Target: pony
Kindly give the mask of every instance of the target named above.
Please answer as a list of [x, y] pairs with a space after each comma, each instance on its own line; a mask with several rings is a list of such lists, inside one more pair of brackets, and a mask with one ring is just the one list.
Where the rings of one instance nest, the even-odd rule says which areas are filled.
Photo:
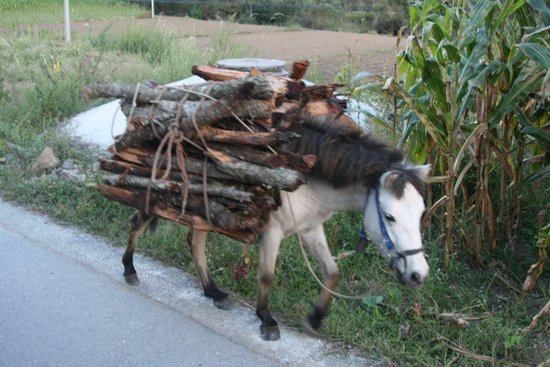
[[[300, 236], [304, 246], [319, 265], [324, 286], [312, 311], [305, 321], [306, 330], [318, 330], [329, 308], [331, 298], [338, 282], [338, 267], [329, 249], [323, 226], [333, 213], [340, 210], [360, 210], [363, 214], [362, 236], [367, 235], [377, 246], [381, 255], [389, 259], [399, 281], [413, 287], [418, 287], [424, 282], [429, 272], [421, 237], [421, 221], [425, 208], [423, 199], [424, 183], [430, 171], [430, 165], [408, 165], [404, 163], [404, 154], [356, 126], [342, 126], [336, 118], [305, 118], [295, 129], [299, 136], [284, 148], [299, 154], [314, 154], [319, 158], [307, 178], [307, 183], [292, 192], [281, 192], [281, 205], [271, 213], [265, 231], [260, 235], [258, 279], [259, 285], [256, 307], [256, 314], [260, 320], [261, 338], [268, 341], [280, 339], [280, 332], [277, 321], [270, 314], [268, 301], [273, 281], [278, 251], [283, 238], [296, 233]], [[205, 253], [207, 232], [190, 230], [187, 239], [205, 296], [210, 297], [218, 308], [229, 309], [233, 303], [228, 294], [217, 287], [207, 266]], [[130, 284], [138, 284], [138, 278], [133, 263], [133, 254], [138, 239], [148, 226], [156, 221], [156, 217], [138, 211], [133, 218], [127, 247], [122, 259], [125, 279]]]

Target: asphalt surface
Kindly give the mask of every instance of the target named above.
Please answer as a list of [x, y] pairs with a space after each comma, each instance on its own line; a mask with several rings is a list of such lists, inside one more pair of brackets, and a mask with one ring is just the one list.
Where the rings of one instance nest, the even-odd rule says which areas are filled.
[[218, 310], [203, 295], [194, 278], [177, 269], [137, 254], [135, 261], [141, 281], [138, 287], [130, 287], [124, 283], [120, 258], [123, 249], [75, 228], [58, 224], [47, 217], [30, 212], [0, 199], [0, 366], [258, 366], [367, 366], [376, 362], [359, 356], [297, 331], [282, 327], [282, 340], [274, 342], [263, 342], [259, 336], [259, 324], [252, 309], [240, 305], [229, 311]]
[[177, 312], [156, 301], [98, 274], [93, 270], [27, 237], [0, 227], [0, 311], [0, 366], [274, 366], [275, 363], [215, 333], [190, 318], [183, 317]]

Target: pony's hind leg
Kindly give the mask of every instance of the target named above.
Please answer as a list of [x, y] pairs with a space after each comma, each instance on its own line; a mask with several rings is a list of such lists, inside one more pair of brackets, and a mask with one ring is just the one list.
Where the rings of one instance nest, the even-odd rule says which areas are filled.
[[122, 258], [122, 262], [124, 266], [124, 277], [127, 283], [131, 285], [137, 285], [139, 282], [138, 276], [133, 264], [133, 256], [137, 242], [139, 238], [156, 217], [152, 215], [149, 215], [141, 211], [136, 211], [132, 217], [128, 243], [124, 254]]
[[256, 314], [261, 321], [260, 331], [262, 340], [271, 341], [280, 339], [280, 331], [277, 321], [271, 315], [268, 306], [268, 300], [271, 290], [273, 281], [277, 255], [278, 251], [283, 235], [280, 230], [272, 228], [262, 234], [259, 251], [260, 262], [258, 272], [259, 290], [256, 308]]
[[233, 302], [227, 293], [220, 290], [214, 282], [206, 262], [206, 246], [207, 232], [194, 230], [190, 229], [188, 235], [187, 241], [190, 248], [195, 266], [199, 274], [199, 276], [204, 292], [205, 296], [212, 298], [216, 307], [226, 310], [233, 307]]
[[330, 301], [332, 297], [331, 291], [335, 291], [338, 281], [338, 270], [337, 265], [330, 252], [325, 235], [323, 226], [321, 225], [300, 234], [305, 246], [318, 263], [323, 276], [323, 283], [326, 288], [322, 289], [319, 299], [314, 306], [314, 310], [308, 317], [304, 326], [309, 331], [316, 331], [321, 325], [322, 320], [326, 314], [330, 305]]

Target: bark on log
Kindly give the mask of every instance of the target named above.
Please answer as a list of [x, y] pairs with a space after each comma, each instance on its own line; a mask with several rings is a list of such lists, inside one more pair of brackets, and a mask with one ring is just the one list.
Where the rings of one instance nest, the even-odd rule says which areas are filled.
[[[190, 117], [195, 113], [195, 119], [198, 126], [211, 124], [217, 121], [229, 118], [235, 115], [241, 118], [248, 119], [269, 119], [274, 108], [274, 100], [240, 99], [224, 99], [214, 101], [192, 102], [194, 101], [184, 103], [180, 112], [180, 119], [178, 122], [182, 131], [195, 130]], [[157, 121], [167, 127], [173, 123], [180, 107], [178, 102], [170, 101], [157, 101], [149, 107], [135, 107], [131, 117], [131, 123], [139, 125], [146, 125], [152, 120]], [[131, 101], [124, 101], [121, 105], [122, 111], [128, 118], [132, 109]]]
[[245, 145], [260, 146], [277, 145], [290, 142], [291, 139], [299, 137], [296, 133], [285, 131], [257, 132], [250, 132], [226, 130], [207, 126], [200, 129], [200, 134], [207, 142], [210, 141], [220, 143], [241, 144]]
[[[255, 241], [258, 233], [254, 230], [226, 230], [222, 228], [211, 226], [208, 221], [200, 216], [190, 212], [181, 217], [179, 211], [167, 205], [156, 202], [151, 207], [151, 213], [174, 222], [187, 225], [196, 230], [205, 231], [212, 231], [220, 233], [237, 240], [247, 243], [251, 243]], [[98, 188], [104, 196], [112, 200], [118, 201], [135, 208], [142, 210], [145, 208], [145, 196], [140, 192], [133, 191], [122, 188], [113, 187], [105, 185], [99, 185]]]
[[[112, 153], [119, 158], [126, 161], [146, 166], [152, 167], [154, 159], [155, 151], [145, 148], [139, 148], [131, 147], [126, 149], [123, 151], [115, 151], [111, 149]], [[193, 158], [188, 158], [186, 161], [186, 168], [187, 172], [195, 175], [202, 176], [204, 171], [204, 160], [201, 160]], [[226, 174], [217, 168], [215, 164], [206, 162], [207, 177], [210, 178], [228, 180], [234, 180], [234, 177]], [[179, 170], [175, 156], [172, 156], [172, 164], [170, 169], [175, 170]], [[164, 161], [159, 162], [159, 169], [166, 169], [168, 164]]]
[[[135, 84], [99, 81], [84, 87], [83, 92], [84, 98], [90, 99], [101, 98], [123, 98], [129, 100], [133, 100], [137, 89], [136, 103], [143, 104], [156, 100], [180, 101], [184, 96], [190, 101], [199, 101], [207, 92], [210, 97], [217, 99], [225, 98], [228, 96], [240, 96], [258, 99], [270, 99], [287, 93], [287, 89], [284, 83], [276, 83], [264, 77], [247, 77], [243, 79], [229, 80], [222, 82], [209, 82], [192, 85], [183, 85], [180, 87], [173, 87], [165, 86], [158, 88], [154, 88], [141, 84]], [[276, 87], [279, 89], [272, 89]]]
[[252, 163], [272, 168], [287, 166], [289, 164], [289, 160], [286, 156], [265, 151], [262, 151], [258, 149], [245, 146], [231, 144], [209, 143], [209, 147], [215, 150], [221, 151], [235, 158]]
[[278, 149], [278, 153], [288, 159], [288, 166], [292, 168], [296, 169], [302, 172], [306, 173], [310, 172], [312, 168], [313, 168], [317, 161], [317, 156], [312, 154], [308, 154], [303, 156], [287, 150], [283, 149]]
[[[272, 88], [277, 96], [284, 96], [290, 99], [299, 99], [304, 86], [302, 81], [293, 79], [285, 76], [265, 74], [262, 76], [267, 79], [271, 84]], [[206, 65], [195, 65], [192, 69], [192, 73], [206, 80], [221, 81], [226, 81], [238, 79], [243, 79], [249, 77], [250, 73], [246, 72], [220, 68]]]
[[290, 76], [290, 78], [295, 80], [299, 80], [303, 79], [304, 76], [307, 71], [308, 66], [309, 67], [310, 63], [307, 59], [302, 61], [298, 61], [293, 63], [293, 67], [292, 72]]
[[225, 173], [236, 179], [246, 182], [262, 185], [268, 185], [279, 188], [286, 191], [293, 191], [306, 181], [305, 177], [300, 172], [285, 168], [268, 168], [243, 161], [233, 158], [221, 152], [213, 150], [210, 150], [206, 153], [209, 158], [213, 159], [217, 167]]
[[[233, 116], [233, 114], [246, 119], [265, 119], [269, 118], [274, 107], [274, 100], [231, 100], [221, 99], [217, 101], [209, 101], [184, 103], [177, 123], [178, 129], [186, 136], [192, 138], [196, 133], [195, 126], [192, 119], [194, 113], [195, 123], [199, 128]], [[130, 146], [140, 146], [149, 141], [155, 140], [165, 135], [171, 125], [176, 122], [176, 117], [179, 107], [179, 103], [170, 101], [160, 101], [153, 107], [137, 107], [132, 110], [131, 102], [122, 103], [121, 110], [129, 118], [129, 122], [137, 128], [125, 133], [115, 145], [117, 151], [121, 151]], [[155, 130], [151, 125], [155, 124]]]
[[[112, 186], [130, 186], [140, 188], [146, 188], [150, 185], [153, 190], [160, 191], [175, 192], [180, 193], [183, 188], [182, 183], [169, 180], [160, 180], [152, 181], [148, 178], [133, 175], [115, 174], [103, 176], [103, 181]], [[250, 202], [253, 200], [254, 194], [233, 188], [234, 187], [227, 187], [212, 183], [206, 184], [206, 190], [209, 196], [218, 196], [236, 200], [242, 202]], [[205, 189], [204, 185], [191, 183], [187, 187], [189, 194], [202, 195]]]

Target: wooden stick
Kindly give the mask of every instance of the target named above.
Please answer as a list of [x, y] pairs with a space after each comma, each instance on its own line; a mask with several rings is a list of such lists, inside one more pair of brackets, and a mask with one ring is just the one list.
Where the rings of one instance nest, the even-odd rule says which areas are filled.
[[[140, 188], [146, 188], [150, 186], [153, 190], [159, 191], [182, 192], [182, 183], [170, 180], [158, 180], [152, 181], [148, 178], [133, 175], [115, 174], [103, 176], [103, 181], [112, 186], [130, 186]], [[205, 189], [209, 195], [215, 196], [219, 196], [243, 202], [251, 202], [254, 195], [251, 193], [236, 189], [231, 187], [222, 186], [214, 183], [210, 183], [205, 186], [201, 184], [188, 184], [188, 190], [190, 194], [203, 194]]]
[[[181, 217], [179, 211], [162, 203], [158, 202], [151, 206], [151, 213], [180, 224], [185, 224], [196, 230], [205, 231], [212, 231], [220, 233], [232, 238], [247, 243], [255, 242], [258, 232], [247, 230], [229, 230], [222, 228], [211, 226], [205, 219], [200, 216], [195, 214], [190, 211]], [[135, 208], [142, 210], [145, 208], [145, 196], [141, 193], [132, 191], [122, 188], [113, 187], [99, 184], [98, 188], [104, 196], [112, 200], [118, 201]]]
[[266, 184], [287, 191], [293, 191], [306, 181], [305, 177], [300, 173], [296, 171], [284, 168], [268, 168], [239, 160], [231, 157], [221, 152], [210, 149], [207, 153], [208, 157], [214, 160], [217, 167], [225, 173], [237, 179], [254, 184]]
[[237, 131], [220, 129], [208, 126], [201, 128], [199, 133], [205, 140], [220, 143], [224, 143], [250, 145], [255, 146], [279, 145], [283, 143], [287, 143], [291, 141], [291, 139], [299, 137], [299, 135], [295, 133], [287, 131], [254, 132]]
[[[276, 95], [285, 97], [291, 99], [299, 99], [304, 86], [303, 82], [285, 76], [264, 74], [263, 77], [267, 79], [271, 84], [271, 86]], [[237, 79], [243, 79], [249, 77], [250, 73], [246, 72], [220, 68], [206, 65], [195, 65], [192, 69], [192, 73], [206, 80], [223, 81], [227, 81]]]
[[[264, 77], [246, 77], [243, 79], [229, 80], [222, 82], [209, 82], [192, 85], [183, 85], [179, 87], [162, 86], [161, 88], [152, 88], [146, 85], [140, 84], [136, 99], [137, 104], [144, 104], [154, 100], [180, 101], [184, 97], [191, 101], [197, 101], [201, 99], [203, 95], [207, 93], [211, 98], [218, 99], [227, 97], [229, 95], [240, 95], [256, 99], [269, 99], [273, 98], [277, 95], [286, 95], [286, 89], [283, 83], [275, 83]], [[117, 98], [132, 99], [137, 88], [136, 84], [113, 82], [99, 81], [83, 87], [83, 92], [84, 98], [90, 99], [103, 98]], [[274, 90], [272, 86], [277, 86], [279, 90]]]

